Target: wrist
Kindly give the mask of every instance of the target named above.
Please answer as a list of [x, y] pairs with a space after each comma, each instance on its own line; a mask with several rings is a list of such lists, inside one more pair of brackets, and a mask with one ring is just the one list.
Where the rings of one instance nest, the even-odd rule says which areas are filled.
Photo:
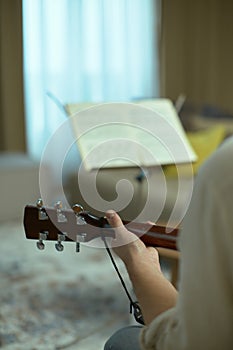
[[137, 250], [128, 254], [124, 261], [125, 266], [130, 276], [135, 276], [135, 275], [139, 276], [149, 272], [149, 273], [155, 275], [153, 276], [163, 275], [161, 271], [159, 260], [157, 256], [157, 255], [149, 253], [147, 247], [143, 252]]
[[141, 245], [140, 242], [138, 245], [137, 243], [139, 242], [135, 242], [131, 244], [130, 244], [126, 247], [127, 246], [123, 246], [119, 248], [117, 253], [120, 257], [124, 263], [126, 267], [135, 266], [136, 266], [142, 261], [146, 259], [147, 259], [146, 248], [146, 247]]

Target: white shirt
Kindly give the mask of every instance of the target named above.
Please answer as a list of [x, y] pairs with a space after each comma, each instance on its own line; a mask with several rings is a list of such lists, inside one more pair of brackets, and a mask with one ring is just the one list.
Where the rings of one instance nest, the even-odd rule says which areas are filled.
[[147, 327], [143, 328], [141, 340], [143, 350], [233, 350], [233, 344], [233, 138], [230, 138], [209, 158], [201, 168], [197, 177], [192, 198], [188, 212], [183, 222], [179, 242], [181, 254], [180, 262], [179, 293], [178, 301], [176, 306], [160, 315]]

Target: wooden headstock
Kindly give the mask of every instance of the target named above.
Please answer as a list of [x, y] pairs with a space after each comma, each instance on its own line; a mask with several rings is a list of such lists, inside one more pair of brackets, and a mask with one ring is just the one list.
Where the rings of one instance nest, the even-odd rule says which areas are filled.
[[80, 205], [74, 205], [73, 210], [69, 209], [62, 209], [61, 203], [59, 202], [53, 207], [44, 207], [42, 201], [38, 200], [36, 205], [27, 205], [24, 210], [24, 228], [27, 240], [28, 239], [38, 240], [37, 247], [42, 250], [44, 249], [44, 240], [51, 241], [57, 241], [56, 249], [59, 251], [63, 250], [62, 241], [73, 241], [77, 243], [84, 242], [88, 242], [102, 235], [102, 229], [105, 229], [104, 234], [109, 237], [114, 237], [114, 231], [110, 229], [106, 221], [101, 224], [101, 219], [84, 211]]

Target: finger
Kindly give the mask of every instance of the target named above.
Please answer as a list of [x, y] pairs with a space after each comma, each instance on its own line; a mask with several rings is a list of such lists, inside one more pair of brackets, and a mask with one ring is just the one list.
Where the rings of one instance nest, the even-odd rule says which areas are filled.
[[109, 223], [113, 228], [116, 227], [120, 227], [124, 226], [122, 221], [120, 217], [116, 212], [112, 210], [108, 210], [105, 214], [107, 219]]
[[155, 222], [149, 220], [145, 222], [148, 224], [151, 225], [156, 225]]
[[110, 225], [114, 230], [116, 235], [114, 241], [112, 241], [112, 247], [115, 247], [122, 246], [135, 241], [138, 240], [138, 237], [132, 233], [127, 230], [122, 221], [120, 217], [116, 212], [112, 210], [108, 210], [105, 214], [106, 217]]

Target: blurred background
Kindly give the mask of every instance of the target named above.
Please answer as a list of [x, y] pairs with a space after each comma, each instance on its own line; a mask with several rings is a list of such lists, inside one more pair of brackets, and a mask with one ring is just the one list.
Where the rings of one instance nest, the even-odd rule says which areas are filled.
[[[233, 6], [232, 1], [226, 0], [189, 1], [185, 0], [120, 0], [116, 1], [106, 0], [59, 0], [55, 2], [50, 0], [0, 0], [0, 48], [1, 52], [0, 71], [1, 86], [0, 93], [0, 149], [1, 197], [9, 201], [6, 206], [1, 204], [1, 219], [7, 217], [10, 205], [13, 199], [18, 202], [15, 208], [11, 207], [9, 217], [15, 213], [19, 215], [23, 201], [31, 200], [38, 194], [37, 177], [33, 183], [33, 177], [46, 144], [53, 133], [67, 118], [63, 108], [73, 104], [116, 101], [133, 101], [139, 99], [169, 98], [178, 105], [179, 115], [186, 131], [195, 131], [222, 124], [227, 134], [231, 134], [233, 106], [232, 92], [233, 70], [232, 72], [233, 52], [232, 42], [233, 26], [232, 22]], [[66, 171], [72, 178], [72, 173], [79, 163], [79, 155], [75, 146], [73, 152], [67, 162]], [[27, 177], [30, 185], [25, 188], [21, 184]], [[22, 196], [19, 190], [31, 192]], [[16, 182], [11, 177], [13, 172], [16, 177]], [[18, 174], [14, 171], [21, 171], [23, 175]]]
[[[233, 20], [233, 2], [228, 0], [5, 0], [0, 0], [0, 186], [1, 288], [1, 310], [0, 347], [7, 349], [74, 349], [90, 350], [102, 347], [105, 340], [117, 326], [131, 322], [125, 314], [125, 296], [119, 294], [120, 287], [102, 253], [88, 250], [77, 260], [72, 248], [68, 248], [62, 256], [54, 252], [54, 247], [50, 245], [45, 253], [36, 251], [35, 242], [25, 241], [22, 223], [24, 206], [29, 203], [34, 203], [40, 197], [39, 172], [42, 166], [43, 172], [54, 183], [47, 190], [55, 200], [59, 199], [59, 189], [55, 180], [53, 165], [57, 160], [57, 151], [65, 141], [60, 139], [49, 162], [40, 164], [40, 160], [47, 143], [56, 130], [67, 120], [68, 111], [95, 103], [112, 102], [133, 102], [139, 100], [166, 98], [172, 101], [189, 140], [200, 160], [193, 167], [194, 176], [203, 161], [233, 132]], [[132, 182], [136, 195], [130, 208], [123, 212], [126, 219], [133, 219], [136, 209], [141, 210], [147, 194], [147, 184], [138, 174], [138, 169], [110, 170], [101, 173], [98, 180], [100, 193], [109, 201], [115, 196], [115, 184], [124, 176]], [[82, 197], [76, 187], [77, 173], [80, 163], [80, 156], [76, 143], [68, 154], [64, 169], [64, 187], [71, 203], [82, 202]], [[168, 193], [162, 220], [167, 221], [177, 196], [177, 174], [172, 167], [165, 167]], [[184, 177], [189, 184], [190, 178], [184, 171]], [[177, 267], [177, 257], [172, 256], [173, 262]], [[169, 268], [175, 277], [177, 270], [173, 270]], [[104, 315], [101, 323], [99, 315]], [[88, 174], [83, 175], [88, 180]]]

